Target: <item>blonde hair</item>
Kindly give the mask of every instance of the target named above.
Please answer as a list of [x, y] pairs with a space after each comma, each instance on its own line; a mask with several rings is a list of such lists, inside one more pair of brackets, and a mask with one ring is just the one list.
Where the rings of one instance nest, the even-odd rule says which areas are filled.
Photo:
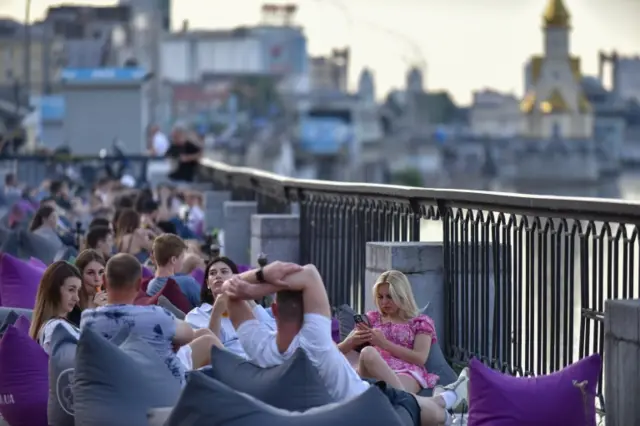
[[406, 275], [399, 271], [395, 270], [390, 270], [381, 274], [376, 281], [373, 287], [373, 293], [374, 301], [378, 310], [381, 311], [378, 298], [378, 290], [380, 285], [388, 284], [389, 290], [389, 294], [399, 310], [400, 316], [403, 320], [408, 320], [417, 317], [419, 312], [411, 287], [411, 285]]

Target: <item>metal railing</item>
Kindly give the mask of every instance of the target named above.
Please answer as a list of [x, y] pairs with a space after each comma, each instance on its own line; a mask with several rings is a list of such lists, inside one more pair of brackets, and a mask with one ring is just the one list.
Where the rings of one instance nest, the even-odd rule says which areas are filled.
[[[593, 353], [604, 354], [604, 300], [611, 298], [638, 298], [640, 291], [638, 261], [640, 253], [637, 225], [640, 221], [640, 204], [631, 202], [473, 191], [430, 189], [395, 186], [293, 179], [247, 168], [229, 166], [219, 162], [203, 160], [201, 173], [219, 189], [231, 190], [235, 199], [259, 201], [258, 212], [287, 212], [295, 205], [300, 214], [301, 262], [316, 264], [324, 278], [331, 301], [334, 307], [346, 302], [361, 312], [370, 283], [365, 282], [365, 247], [367, 241], [441, 241], [443, 246], [445, 291], [445, 336], [441, 336], [447, 356], [452, 363], [465, 364], [474, 356], [494, 368], [513, 375], [528, 376], [550, 373]], [[598, 409], [604, 411], [602, 379], [598, 388]]]

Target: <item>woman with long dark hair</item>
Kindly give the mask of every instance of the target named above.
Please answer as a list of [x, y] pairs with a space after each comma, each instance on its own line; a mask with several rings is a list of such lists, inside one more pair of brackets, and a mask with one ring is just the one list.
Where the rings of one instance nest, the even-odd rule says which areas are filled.
[[[220, 340], [227, 350], [246, 358], [246, 354], [239, 341], [235, 329], [228, 316], [226, 310], [227, 296], [221, 293], [221, 288], [224, 281], [239, 273], [237, 265], [230, 259], [226, 257], [216, 257], [210, 261], [205, 270], [201, 293], [201, 304], [187, 314], [185, 321], [195, 328], [209, 328]], [[254, 316], [260, 321], [268, 325], [271, 329], [275, 330], [275, 321], [264, 308], [254, 302], [250, 301]]]
[[79, 330], [66, 318], [79, 301], [79, 292], [82, 284], [80, 273], [76, 267], [65, 261], [57, 261], [50, 265], [44, 272], [38, 288], [29, 334], [35, 340], [49, 353], [52, 334], [58, 325], [62, 325], [73, 335], [79, 338]]
[[82, 278], [82, 284], [79, 291], [79, 299], [75, 308], [69, 313], [68, 318], [74, 325], [79, 326], [81, 314], [85, 309], [94, 308], [107, 304], [106, 292], [102, 290], [106, 262], [103, 256], [95, 250], [91, 249], [87, 249], [82, 251], [77, 257], [75, 261], [75, 265], [78, 269]]
[[62, 249], [64, 245], [60, 237], [57, 232], [58, 220], [58, 215], [54, 207], [44, 204], [36, 212], [29, 226], [29, 231], [46, 239], [51, 242], [54, 247], [58, 250]]

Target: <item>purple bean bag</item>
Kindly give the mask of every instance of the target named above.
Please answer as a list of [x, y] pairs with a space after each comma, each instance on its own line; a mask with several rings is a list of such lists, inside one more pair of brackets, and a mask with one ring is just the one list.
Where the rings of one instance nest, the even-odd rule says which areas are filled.
[[240, 274], [248, 271], [252, 269], [254, 269], [250, 267], [252, 266], [246, 265], [237, 265], [238, 269], [238, 271]]
[[13, 426], [47, 426], [48, 380], [48, 357], [42, 347], [27, 334], [22, 332], [14, 326], [10, 326], [0, 341], [0, 395], [2, 395], [2, 404], [0, 404], [0, 413], [7, 423]]
[[340, 338], [340, 324], [338, 319], [336, 318], [332, 318], [331, 326], [333, 327], [331, 328], [332, 334], [332, 338], [335, 343], [340, 343], [341, 339]]
[[204, 285], [205, 285], [204, 275], [204, 271], [202, 269], [198, 268], [197, 268], [192, 271], [191, 275], [199, 284]]
[[154, 275], [153, 271], [150, 269], [144, 266], [142, 266], [142, 277], [143, 279], [148, 278], [152, 278]]
[[43, 269], [47, 269], [47, 265], [39, 259], [38, 259], [34, 257], [30, 257], [28, 263], [34, 266], [39, 267]]
[[39, 283], [44, 273], [43, 269], [5, 253], [0, 255], [0, 305], [17, 308], [33, 309]]
[[13, 325], [15, 328], [27, 335], [29, 334], [29, 330], [31, 325], [31, 323], [29, 319], [23, 315], [20, 315], [16, 321]]
[[[476, 359], [471, 359], [469, 377], [469, 405], [468, 426], [556, 426], [575, 425], [596, 426], [595, 394], [602, 366], [601, 357], [596, 354], [578, 361], [553, 374], [535, 377], [516, 377], [500, 373], [486, 366]], [[584, 384], [581, 389], [575, 384]]]

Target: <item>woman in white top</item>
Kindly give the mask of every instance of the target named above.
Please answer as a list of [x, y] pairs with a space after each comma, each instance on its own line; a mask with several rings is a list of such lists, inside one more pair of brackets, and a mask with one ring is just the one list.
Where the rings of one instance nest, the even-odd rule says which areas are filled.
[[35, 214], [29, 227], [29, 231], [41, 236], [45, 238], [52, 243], [56, 250], [61, 250], [64, 246], [57, 232], [58, 219], [58, 215], [54, 207], [47, 205], [42, 205]]
[[60, 323], [73, 335], [79, 338], [79, 330], [68, 321], [67, 316], [73, 309], [79, 301], [79, 291], [82, 284], [80, 272], [75, 266], [65, 261], [57, 261], [50, 265], [45, 271], [40, 282], [36, 297], [29, 334], [34, 339], [49, 353], [51, 349], [50, 345], [53, 332]]
[[[196, 329], [209, 328], [220, 340], [227, 350], [246, 359], [246, 354], [238, 339], [236, 332], [226, 312], [226, 295], [218, 295], [223, 282], [239, 272], [234, 262], [225, 257], [218, 257], [210, 261], [205, 270], [205, 276], [201, 294], [201, 305], [191, 310], [186, 316], [185, 321]], [[268, 326], [271, 330], [275, 330], [276, 324], [272, 316], [261, 306], [250, 300], [255, 317]]]

